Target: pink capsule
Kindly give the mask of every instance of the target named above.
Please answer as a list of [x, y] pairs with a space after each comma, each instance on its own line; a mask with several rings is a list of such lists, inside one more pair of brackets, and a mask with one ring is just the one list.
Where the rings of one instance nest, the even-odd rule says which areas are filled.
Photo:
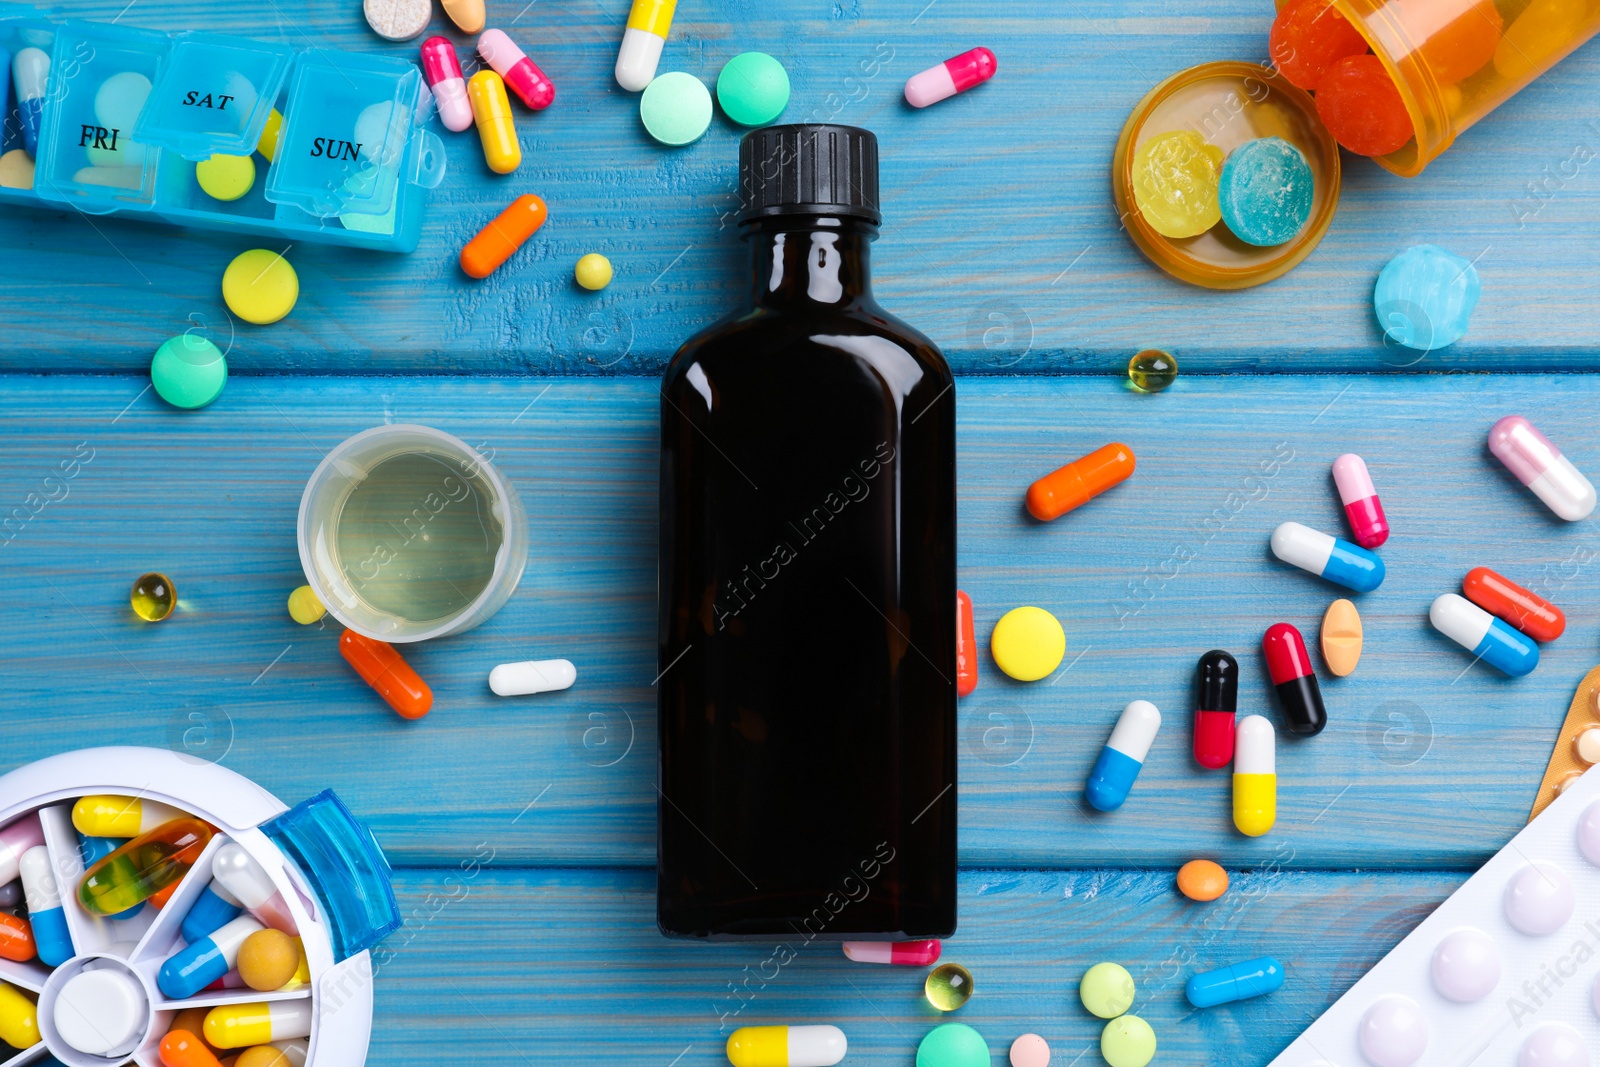
[[1586, 517], [1594, 511], [1597, 497], [1595, 487], [1561, 452], [1555, 445], [1522, 416], [1508, 416], [1499, 420], [1491, 429], [1488, 443], [1490, 449], [1523, 485], [1529, 488], [1559, 517], [1568, 521], [1575, 521]]
[[442, 36], [433, 36], [421, 44], [421, 61], [425, 76], [435, 98], [442, 123], [451, 132], [461, 132], [472, 126], [474, 120], [467, 94], [466, 83], [454, 48], [450, 40]]
[[1385, 543], [1389, 536], [1390, 528], [1366, 464], [1361, 456], [1351, 453], [1338, 457], [1332, 465], [1332, 473], [1356, 543], [1367, 549], [1374, 549]]
[[854, 962], [918, 966], [929, 966], [938, 960], [942, 950], [941, 942], [937, 939], [907, 942], [843, 942], [843, 953]]
[[500, 29], [488, 29], [478, 38], [477, 51], [501, 77], [509, 88], [532, 110], [542, 110], [549, 107], [555, 98], [555, 86], [523, 51]]
[[914, 107], [923, 108], [946, 99], [991, 79], [997, 71], [997, 59], [991, 50], [979, 46], [912, 77], [905, 85], [905, 99]]

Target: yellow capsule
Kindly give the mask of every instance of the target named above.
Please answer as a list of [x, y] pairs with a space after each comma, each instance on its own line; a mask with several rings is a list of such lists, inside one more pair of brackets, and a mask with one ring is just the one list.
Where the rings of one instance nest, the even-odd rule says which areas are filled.
[[499, 174], [512, 173], [521, 163], [521, 153], [508, 96], [501, 75], [491, 70], [480, 70], [468, 81], [468, 96], [480, 138], [486, 162], [491, 170]]
[[218, 1049], [241, 1048], [310, 1035], [312, 1011], [309, 999], [290, 1000], [219, 1006], [208, 1012], [203, 1028], [205, 1040]]
[[17, 1049], [30, 1048], [41, 1040], [36, 1014], [36, 1004], [25, 994], [7, 983], [0, 983], [0, 1040]]
[[1241, 833], [1255, 838], [1266, 833], [1274, 826], [1276, 812], [1275, 733], [1270, 722], [1262, 716], [1250, 715], [1241, 720], [1236, 728], [1233, 786], [1233, 815], [1235, 824]]
[[166, 805], [140, 798], [108, 795], [92, 795], [81, 798], [73, 807], [72, 822], [77, 831], [86, 836], [128, 838], [139, 836], [183, 815], [179, 811]]

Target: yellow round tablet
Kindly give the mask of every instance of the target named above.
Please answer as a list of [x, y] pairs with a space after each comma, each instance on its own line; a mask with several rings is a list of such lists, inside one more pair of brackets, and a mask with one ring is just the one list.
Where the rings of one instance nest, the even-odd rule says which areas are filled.
[[304, 625], [309, 625], [317, 622], [326, 614], [326, 609], [309, 585], [298, 586], [289, 596], [287, 603], [289, 613], [295, 622]]
[[1042, 608], [1027, 606], [1012, 609], [998, 621], [991, 635], [991, 653], [997, 665], [1005, 674], [1019, 681], [1034, 681], [1050, 675], [1062, 661], [1066, 647], [1064, 630], [1056, 618]]
[[0, 187], [20, 189], [29, 189], [33, 187], [35, 167], [33, 160], [23, 148], [14, 148], [0, 156]]
[[610, 284], [613, 277], [613, 266], [606, 257], [597, 253], [590, 253], [581, 257], [575, 268], [575, 280], [584, 289], [595, 291], [603, 289]]
[[213, 198], [222, 201], [232, 201], [243, 197], [253, 185], [256, 173], [255, 163], [251, 157], [218, 154], [196, 164], [195, 176], [203, 191]]
[[257, 145], [257, 151], [270, 162], [274, 162], [279, 141], [284, 117], [277, 110], [273, 109], [264, 125], [262, 133]]
[[227, 267], [222, 280], [223, 298], [231, 311], [248, 322], [265, 325], [280, 320], [292, 310], [298, 298], [298, 278], [292, 267], [276, 252], [263, 249], [252, 249], [237, 256]]

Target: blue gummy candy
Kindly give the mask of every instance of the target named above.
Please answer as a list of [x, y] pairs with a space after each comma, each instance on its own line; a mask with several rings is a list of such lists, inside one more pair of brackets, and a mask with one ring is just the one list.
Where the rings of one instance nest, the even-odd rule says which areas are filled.
[[1311, 215], [1314, 190], [1313, 173], [1303, 154], [1293, 145], [1276, 136], [1249, 141], [1235, 149], [1226, 160], [1220, 177], [1219, 198], [1223, 221], [1233, 234], [1250, 245], [1265, 247], [1280, 245], [1292, 239], [1301, 232]]
[[1470, 317], [1481, 295], [1481, 282], [1471, 262], [1434, 245], [1420, 245], [1409, 248], [1388, 263], [1377, 278], [1373, 299], [1379, 326], [1392, 341], [1412, 349], [1430, 351], [1450, 345], [1465, 335]]

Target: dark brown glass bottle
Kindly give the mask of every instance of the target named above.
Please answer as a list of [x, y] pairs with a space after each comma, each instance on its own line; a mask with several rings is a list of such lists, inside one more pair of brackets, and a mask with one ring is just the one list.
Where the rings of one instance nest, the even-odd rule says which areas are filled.
[[948, 365], [929, 339], [885, 313], [871, 297], [868, 247], [878, 228], [877, 141], [869, 131], [839, 126], [782, 126], [753, 131], [741, 144], [741, 225], [752, 263], [749, 305], [687, 342], [672, 359], [662, 384], [659, 613], [658, 923], [667, 936], [798, 940], [944, 937], [954, 932], [956, 911], [955, 394]]

